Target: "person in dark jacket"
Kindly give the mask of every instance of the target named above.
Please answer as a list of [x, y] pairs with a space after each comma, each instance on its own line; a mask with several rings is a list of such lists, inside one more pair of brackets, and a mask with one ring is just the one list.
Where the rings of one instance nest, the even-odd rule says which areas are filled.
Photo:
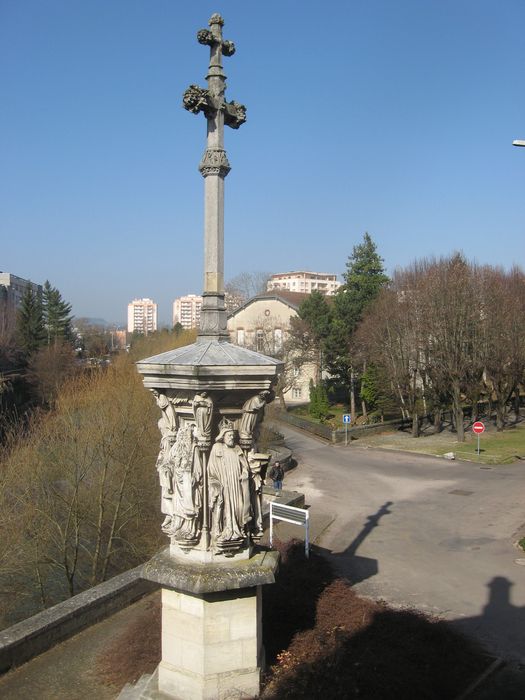
[[282, 489], [282, 484], [284, 476], [284, 471], [279, 461], [276, 461], [270, 471], [269, 475], [272, 480], [274, 490], [277, 495]]

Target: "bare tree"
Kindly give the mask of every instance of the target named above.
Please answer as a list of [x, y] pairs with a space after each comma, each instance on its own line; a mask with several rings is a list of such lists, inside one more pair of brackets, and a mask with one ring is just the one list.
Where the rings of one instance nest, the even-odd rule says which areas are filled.
[[262, 271], [254, 272], [242, 272], [230, 280], [225, 285], [225, 292], [228, 312], [231, 313], [241, 306], [254, 296], [266, 291], [267, 283], [272, 273]]
[[412, 418], [412, 433], [414, 437], [419, 436], [421, 403], [423, 384], [421, 373], [423, 354], [423, 334], [419, 309], [419, 298], [415, 290], [417, 279], [408, 273], [402, 274], [398, 273], [390, 287], [382, 290], [370, 307], [356, 333], [355, 342], [361, 353], [366, 355], [370, 361], [385, 369], [386, 375], [390, 377], [403, 414]]
[[507, 274], [501, 269], [486, 267], [481, 272], [482, 283], [480, 287], [481, 301], [481, 320], [483, 327], [483, 342], [482, 349], [483, 355], [484, 381], [496, 408], [496, 423], [498, 432], [504, 429], [509, 401], [521, 382], [525, 368], [525, 276], [517, 267]]
[[53, 344], [41, 347], [29, 359], [27, 370], [27, 379], [33, 386], [37, 397], [41, 404], [48, 407], [53, 405], [62, 384], [78, 370], [75, 361], [74, 352], [71, 345], [58, 339]]

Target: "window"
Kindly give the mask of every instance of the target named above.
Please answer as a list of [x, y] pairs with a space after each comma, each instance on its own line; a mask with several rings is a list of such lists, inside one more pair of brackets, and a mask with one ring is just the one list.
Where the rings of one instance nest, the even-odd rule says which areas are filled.
[[282, 329], [278, 328], [274, 329], [274, 350], [275, 352], [279, 352], [282, 348]]
[[237, 332], [237, 344], [240, 346], [244, 346], [245, 342], [245, 338], [244, 329], [238, 329]]
[[294, 366], [293, 369], [293, 377], [296, 378], [299, 376], [300, 370], [298, 366]]
[[259, 329], [256, 332], [256, 348], [258, 352], [263, 352], [264, 350], [264, 335], [263, 330]]
[[299, 386], [298, 388], [293, 388], [292, 391], [292, 398], [295, 399], [300, 399], [302, 396], [302, 390]]

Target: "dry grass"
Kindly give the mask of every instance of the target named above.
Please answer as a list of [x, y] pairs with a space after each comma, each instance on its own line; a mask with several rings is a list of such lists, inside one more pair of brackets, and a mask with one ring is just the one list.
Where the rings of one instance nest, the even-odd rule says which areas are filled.
[[[335, 579], [327, 560], [314, 553], [306, 561], [302, 542], [291, 542], [277, 545], [283, 557], [276, 585], [264, 587], [263, 632], [269, 667], [261, 697], [269, 699], [378, 700], [449, 700], [458, 696], [487, 666], [490, 660], [481, 649], [453, 630], [447, 623], [412, 610], [394, 610], [381, 603], [358, 597], [346, 580]], [[111, 642], [97, 660], [97, 674], [104, 683], [121, 688], [128, 682], [134, 682], [144, 673], [151, 673], [160, 660], [160, 607], [158, 598], [152, 601], [147, 611], [135, 619], [122, 634]]]
[[[340, 579], [328, 581], [326, 586], [320, 586], [326, 577], [326, 561], [314, 553], [308, 561], [304, 560], [302, 543], [290, 543], [282, 547], [283, 561], [274, 596], [280, 614], [285, 615], [282, 605], [282, 597], [287, 598], [292, 620], [303, 608], [306, 614], [292, 639], [273, 657], [267, 656], [271, 666], [262, 698], [309, 698], [391, 700], [410, 698], [421, 700], [443, 700], [456, 697], [487, 666], [488, 660], [482, 650], [454, 631], [444, 622], [411, 610], [392, 610], [385, 605], [362, 598], [355, 594], [348, 582]], [[267, 625], [276, 617], [270, 600], [265, 600], [264, 619]], [[279, 630], [271, 627], [264, 631], [266, 638], [279, 636]]]
[[477, 455], [477, 437], [468, 429], [465, 435], [465, 440], [462, 444], [457, 441], [455, 433], [446, 430], [439, 434], [424, 434], [417, 438], [413, 438], [409, 432], [393, 431], [360, 437], [355, 444], [378, 448], [395, 449], [439, 456], [449, 452], [454, 452], [457, 458], [483, 464], [507, 464], [525, 458], [525, 422], [514, 425], [510, 425], [502, 432], [497, 432], [491, 424], [486, 424], [486, 432], [480, 436], [480, 455]]

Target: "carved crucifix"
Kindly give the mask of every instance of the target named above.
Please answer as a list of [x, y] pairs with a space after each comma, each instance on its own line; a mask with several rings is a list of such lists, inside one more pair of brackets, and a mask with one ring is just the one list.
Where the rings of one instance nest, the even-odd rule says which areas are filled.
[[226, 79], [222, 66], [222, 56], [232, 56], [235, 51], [233, 42], [222, 39], [222, 29], [224, 21], [219, 14], [213, 14], [209, 21], [210, 29], [202, 29], [197, 34], [199, 43], [210, 46], [210, 61], [207, 79], [207, 89], [192, 84], [185, 92], [183, 98], [183, 108], [196, 114], [202, 111], [207, 119], [207, 147], [198, 168], [205, 179], [205, 217], [204, 282], [203, 305], [201, 311], [199, 341], [206, 342], [210, 340], [223, 341], [228, 339], [224, 298], [224, 179], [230, 170], [230, 167], [224, 147], [224, 125], [237, 129], [246, 119], [246, 107], [234, 101], [226, 102], [225, 97]]

